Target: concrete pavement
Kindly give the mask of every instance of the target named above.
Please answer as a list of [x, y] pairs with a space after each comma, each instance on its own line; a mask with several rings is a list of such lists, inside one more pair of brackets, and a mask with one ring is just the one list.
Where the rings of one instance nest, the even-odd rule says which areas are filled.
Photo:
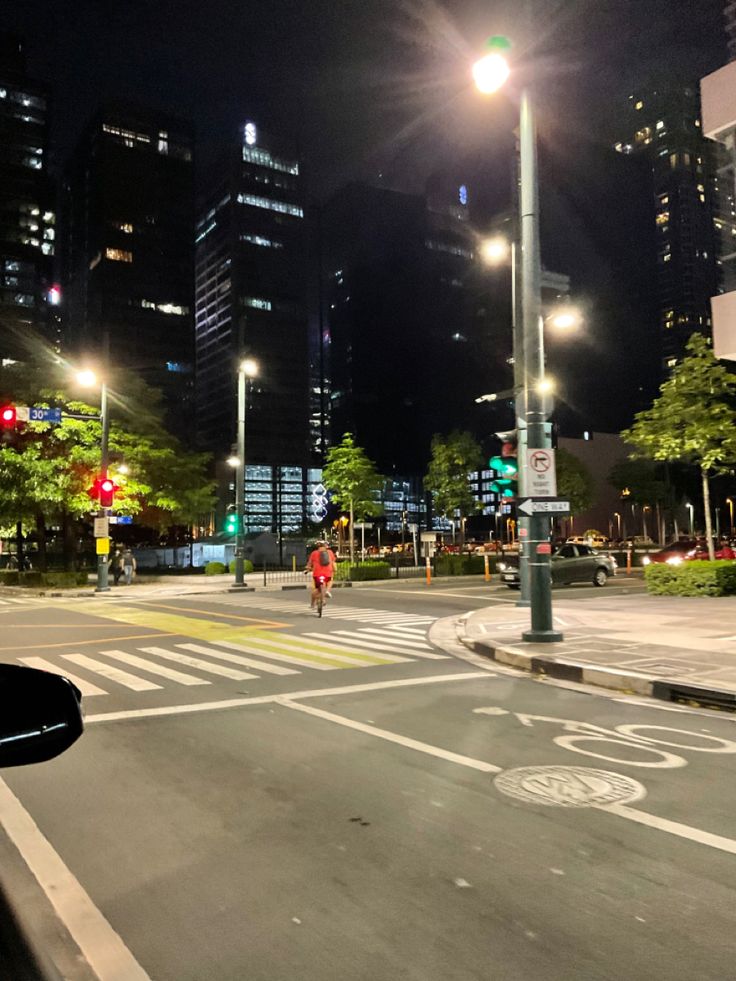
[[476, 610], [458, 619], [456, 626], [458, 639], [469, 649], [519, 669], [558, 678], [643, 694], [671, 701], [695, 702], [736, 711], [736, 597], [710, 598], [656, 597], [641, 593], [613, 597], [602, 594], [581, 602], [554, 602], [555, 623], [564, 633], [563, 643], [531, 644], [521, 641], [521, 632], [529, 627], [529, 610], [495, 606]]

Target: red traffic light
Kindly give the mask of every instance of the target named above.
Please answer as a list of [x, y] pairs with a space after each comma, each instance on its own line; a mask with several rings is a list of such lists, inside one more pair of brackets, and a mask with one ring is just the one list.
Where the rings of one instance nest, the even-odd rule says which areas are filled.
[[98, 503], [102, 508], [108, 508], [113, 506], [115, 493], [119, 488], [111, 478], [107, 477], [97, 477], [87, 493], [90, 498]]
[[4, 427], [14, 427], [17, 421], [17, 411], [15, 406], [4, 406], [0, 411], [0, 424]]

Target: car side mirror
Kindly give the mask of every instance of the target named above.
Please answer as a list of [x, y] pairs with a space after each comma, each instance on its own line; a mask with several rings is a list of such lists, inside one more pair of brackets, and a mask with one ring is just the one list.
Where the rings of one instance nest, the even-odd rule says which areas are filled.
[[65, 677], [44, 671], [15, 665], [0, 664], [0, 768], [47, 761], [61, 754], [77, 740], [83, 731], [83, 718], [81, 704], [81, 692]]

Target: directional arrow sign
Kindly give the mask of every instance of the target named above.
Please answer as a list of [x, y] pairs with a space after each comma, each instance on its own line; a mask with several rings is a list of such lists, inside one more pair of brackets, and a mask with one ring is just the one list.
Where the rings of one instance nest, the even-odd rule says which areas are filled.
[[517, 509], [520, 515], [529, 516], [538, 513], [570, 514], [570, 506], [569, 502], [561, 499], [545, 498], [538, 499], [534, 498], [519, 498], [517, 505]]

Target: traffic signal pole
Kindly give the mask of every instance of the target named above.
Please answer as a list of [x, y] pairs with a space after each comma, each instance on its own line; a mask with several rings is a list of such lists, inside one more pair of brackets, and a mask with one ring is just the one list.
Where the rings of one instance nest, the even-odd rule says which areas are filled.
[[[105, 480], [108, 474], [109, 458], [109, 430], [110, 422], [108, 404], [108, 392], [106, 380], [101, 381], [101, 408], [100, 412], [101, 422], [101, 459], [100, 472], [101, 480]], [[97, 554], [97, 579], [96, 592], [102, 592], [109, 591], [109, 554]], [[97, 515], [102, 518], [107, 517], [107, 509], [101, 506]]]
[[245, 473], [245, 423], [246, 401], [246, 374], [241, 365], [238, 371], [238, 404], [237, 427], [237, 456], [235, 497], [237, 522], [236, 533], [235, 566], [234, 587], [245, 587], [244, 574], [245, 540], [244, 535], [244, 495]]
[[[545, 423], [544, 395], [538, 389], [544, 374], [543, 326], [541, 312], [541, 267], [539, 233], [539, 205], [536, 134], [534, 112], [529, 91], [525, 88], [521, 95], [520, 124], [520, 192], [523, 376], [526, 397], [524, 407], [528, 449], [547, 449], [551, 446]], [[529, 576], [531, 615], [531, 629], [522, 633], [522, 639], [529, 642], [554, 642], [562, 640], [562, 634], [554, 629], [551, 596], [551, 569], [550, 520], [547, 515], [534, 513], [529, 520], [529, 533], [525, 543]], [[526, 451], [522, 458], [522, 492], [528, 489]]]
[[[513, 373], [513, 386], [515, 398], [515, 422], [517, 433], [518, 487], [520, 496], [527, 494], [526, 468], [527, 464], [526, 443], [526, 421], [524, 417], [524, 409], [527, 397], [527, 383], [525, 367], [523, 321], [519, 314], [518, 289], [518, 252], [515, 234], [511, 241], [511, 281], [512, 303], [513, 355], [514, 360]], [[529, 569], [528, 564], [529, 518], [518, 515], [518, 526], [520, 595], [515, 605], [519, 607], [529, 607]]]

